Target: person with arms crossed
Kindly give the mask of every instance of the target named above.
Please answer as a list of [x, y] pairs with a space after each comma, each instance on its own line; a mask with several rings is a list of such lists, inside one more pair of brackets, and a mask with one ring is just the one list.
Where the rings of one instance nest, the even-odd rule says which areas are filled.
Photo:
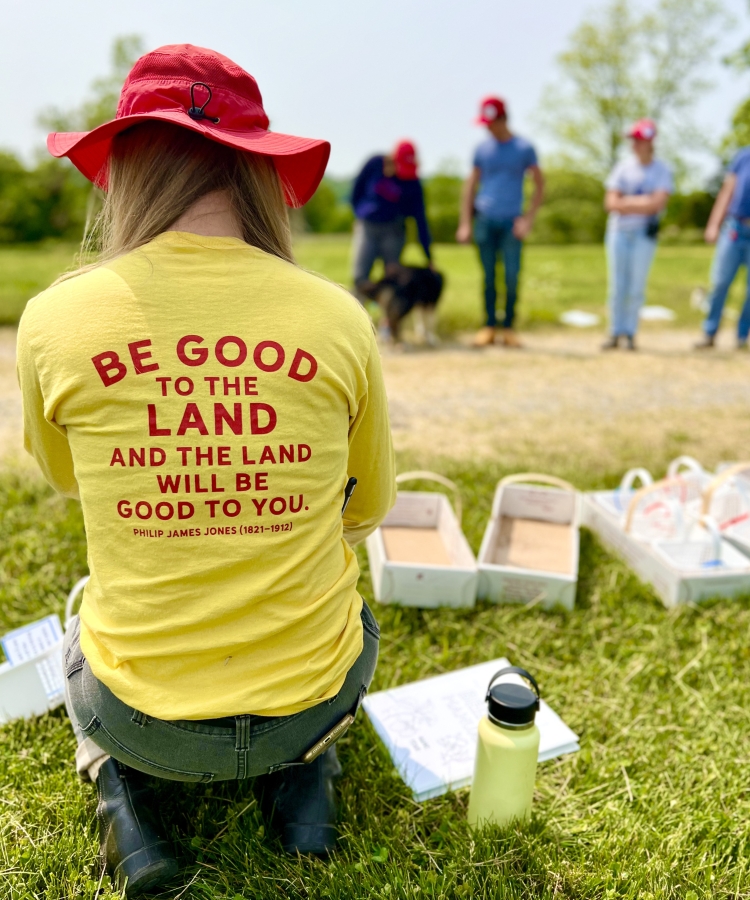
[[606, 181], [605, 208], [609, 214], [605, 239], [609, 280], [609, 296], [610, 336], [601, 347], [605, 350], [616, 349], [623, 337], [629, 350], [634, 350], [640, 310], [644, 303], [647, 280], [657, 243], [659, 219], [673, 190], [672, 174], [668, 165], [655, 157], [654, 142], [657, 131], [655, 123], [648, 118], [635, 123], [626, 135], [632, 142], [632, 155], [616, 164]]
[[406, 238], [405, 221], [411, 217], [416, 223], [420, 241], [429, 265], [432, 269], [431, 238], [426, 216], [423, 189], [418, 173], [418, 163], [415, 145], [410, 141], [400, 141], [391, 154], [375, 156], [368, 160], [356, 178], [352, 189], [351, 202], [355, 216], [353, 255], [354, 265], [353, 279], [358, 296], [362, 299], [372, 287], [370, 276], [375, 260], [382, 259], [387, 277], [396, 274]]
[[708, 349], [714, 346], [728, 292], [740, 266], [744, 264], [747, 269], [747, 285], [744, 303], [737, 325], [737, 349], [747, 349], [750, 332], [750, 147], [744, 147], [737, 152], [728, 167], [726, 175], [709, 217], [704, 236], [707, 243], [716, 245], [711, 274], [711, 290], [708, 298], [709, 310], [703, 326], [704, 338], [695, 345], [696, 349]]
[[[145, 776], [192, 783], [264, 776], [264, 797], [287, 852], [325, 855], [335, 848], [334, 778], [341, 773], [332, 741], [350, 724], [373, 677], [378, 651], [379, 626], [357, 592], [358, 566], [351, 546], [375, 529], [395, 500], [394, 459], [379, 355], [368, 315], [349, 293], [295, 265], [286, 205], [301, 205], [311, 197], [325, 172], [330, 144], [271, 132], [255, 79], [221, 54], [189, 44], [164, 46], [138, 59], [123, 86], [116, 118], [86, 134], [51, 134], [47, 146], [107, 192], [99, 229], [103, 248], [98, 262], [62, 279], [27, 304], [18, 333], [18, 361], [26, 446], [58, 492], [82, 502], [90, 573], [79, 613], [67, 627], [64, 643], [65, 700], [78, 743], [75, 760], [79, 776], [96, 783], [102, 855], [114, 884], [130, 896], [163, 884], [178, 871]], [[361, 480], [342, 518], [348, 475]]]
[[[531, 230], [544, 193], [544, 180], [534, 148], [528, 141], [510, 132], [505, 102], [497, 97], [487, 97], [482, 101], [477, 124], [485, 125], [491, 135], [476, 149], [472, 170], [464, 186], [457, 239], [461, 244], [470, 242], [473, 232], [484, 274], [484, 294], [487, 324], [475, 335], [474, 346], [488, 346], [496, 341], [497, 315], [496, 267], [498, 256], [502, 258], [505, 274], [506, 299], [501, 342], [507, 347], [521, 347], [520, 342], [514, 330], [514, 326], [523, 242]], [[527, 171], [532, 175], [534, 189], [528, 209], [523, 213], [523, 186]]]

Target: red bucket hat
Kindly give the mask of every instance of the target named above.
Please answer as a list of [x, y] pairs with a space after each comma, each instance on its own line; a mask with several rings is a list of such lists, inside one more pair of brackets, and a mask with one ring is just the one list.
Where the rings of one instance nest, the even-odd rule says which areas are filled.
[[330, 152], [330, 145], [327, 141], [297, 137], [268, 131], [269, 120], [263, 108], [262, 98], [254, 78], [226, 57], [211, 50], [188, 44], [163, 46], [137, 60], [123, 85], [115, 119], [88, 132], [78, 133], [51, 133], [47, 139], [48, 150], [54, 157], [67, 157], [93, 184], [106, 189], [108, 160], [113, 136], [138, 123], [152, 120], [172, 123], [198, 133], [209, 139], [234, 148], [271, 157], [283, 184], [287, 204], [296, 207], [305, 204], [314, 193], [324, 174]]
[[397, 177], [403, 180], [416, 180], [418, 177], [418, 166], [415, 145], [409, 141], [401, 141], [396, 146], [393, 153], [394, 164]]

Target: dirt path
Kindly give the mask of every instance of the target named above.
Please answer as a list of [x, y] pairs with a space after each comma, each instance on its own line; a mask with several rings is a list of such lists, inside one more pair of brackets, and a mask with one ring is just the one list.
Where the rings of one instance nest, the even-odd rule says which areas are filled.
[[646, 331], [639, 352], [601, 353], [599, 334], [564, 331], [533, 334], [525, 338], [526, 347], [522, 352], [493, 348], [479, 352], [458, 345], [437, 353], [420, 352], [402, 353], [386, 352], [384, 362], [396, 447], [419, 458], [441, 456], [461, 460], [497, 460], [516, 468], [544, 466], [563, 472], [585, 467], [608, 473], [624, 464], [662, 460], [688, 451], [710, 465], [722, 459], [745, 458], [750, 446], [750, 355], [734, 353], [729, 335], [724, 338], [724, 349], [702, 355], [690, 350], [694, 335], [681, 330]]
[[[539, 332], [525, 337], [527, 348], [516, 352], [494, 347], [478, 352], [457, 343], [437, 351], [383, 352], [396, 448], [426, 465], [440, 457], [464, 461], [497, 460], [515, 468], [546, 467], [562, 472], [585, 468], [605, 472], [637, 462], [660, 461], [683, 452], [693, 453], [709, 466], [722, 459], [745, 458], [750, 452], [750, 355], [732, 352], [730, 334], [723, 336], [723, 348], [702, 355], [689, 350], [694, 335], [678, 330], [647, 330], [641, 339], [640, 352], [600, 353], [600, 334], [565, 331]], [[22, 451], [20, 399], [15, 377], [15, 330], [0, 328], [0, 462], [30, 466]]]

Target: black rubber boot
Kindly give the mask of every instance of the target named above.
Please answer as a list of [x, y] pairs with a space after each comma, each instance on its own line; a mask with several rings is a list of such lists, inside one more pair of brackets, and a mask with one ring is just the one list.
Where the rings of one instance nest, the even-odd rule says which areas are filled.
[[602, 343], [601, 348], [604, 351], [610, 350], [617, 349], [619, 345], [619, 335], [613, 335], [604, 342]]
[[630, 335], [626, 335], [626, 346], [629, 351], [634, 351], [637, 349], [634, 336]]
[[97, 812], [100, 828], [101, 854], [112, 882], [129, 898], [164, 884], [177, 874], [178, 866], [170, 844], [159, 835], [156, 818], [149, 805], [150, 793], [145, 776], [110, 758], [100, 768], [96, 781], [99, 799]]
[[279, 832], [284, 850], [290, 854], [326, 856], [334, 852], [336, 840], [336, 809], [334, 779], [340, 776], [342, 771], [336, 755], [336, 748], [332, 747], [308, 765], [296, 766], [268, 776], [264, 788], [263, 807], [266, 813], [271, 816], [274, 826]]

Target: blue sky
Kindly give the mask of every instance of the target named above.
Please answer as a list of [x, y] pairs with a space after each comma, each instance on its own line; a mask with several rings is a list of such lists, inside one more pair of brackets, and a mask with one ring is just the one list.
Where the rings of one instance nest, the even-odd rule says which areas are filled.
[[[0, 83], [3, 87], [0, 146], [29, 156], [45, 137], [36, 125], [38, 111], [49, 104], [67, 108], [80, 102], [93, 78], [108, 72], [110, 43], [118, 34], [141, 33], [149, 49], [165, 43], [189, 42], [214, 48], [233, 59], [257, 77], [274, 129], [331, 140], [333, 147], [329, 173], [349, 176], [371, 152], [386, 149], [402, 136], [416, 139], [427, 173], [451, 159], [465, 170], [482, 131], [471, 124], [479, 96], [496, 91], [508, 99], [514, 129], [535, 141], [543, 152], [552, 148], [534, 118], [545, 85], [555, 81], [554, 59], [585, 12], [598, 4], [589, 0], [529, 0], [521, 4], [505, 0], [378, 0], [378, 4], [343, 0], [179, 0], [131, 0], [119, 4], [77, 0], [30, 0], [6, 5], [3, 12], [3, 50], [0, 56]], [[717, 86], [698, 106], [696, 118], [710, 135], [721, 136], [738, 101], [750, 93], [750, 76], [739, 76], [717, 65], [712, 73]], [[744, 0], [724, 0], [737, 22], [722, 44], [726, 53], [750, 35], [750, 20]]]

